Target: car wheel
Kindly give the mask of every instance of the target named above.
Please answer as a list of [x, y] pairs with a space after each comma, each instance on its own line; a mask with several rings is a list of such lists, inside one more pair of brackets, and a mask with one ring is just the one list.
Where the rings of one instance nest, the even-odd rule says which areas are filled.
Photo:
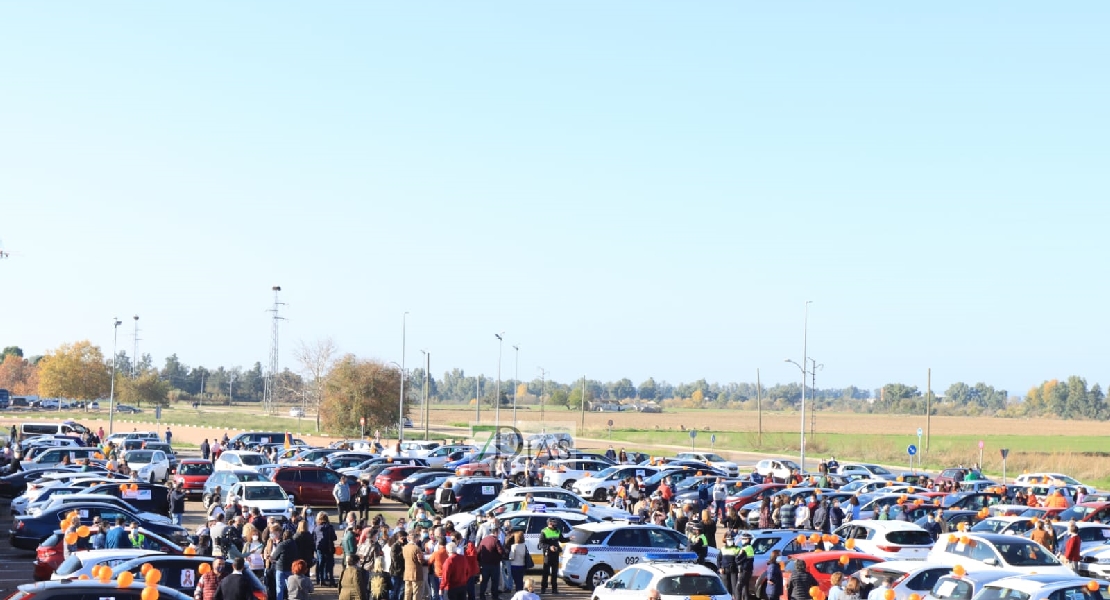
[[608, 500], [608, 493], [606, 488], [598, 488], [594, 493], [592, 499], [596, 502], [604, 502]]
[[586, 583], [591, 589], [603, 586], [614, 574], [611, 568], [606, 565], [598, 565], [589, 571], [587, 576]]
[[149, 483], [153, 484], [157, 482], [156, 481], [155, 473], [152, 471], [149, 478]]
[[517, 486], [521, 486], [521, 487], [525, 486], [526, 480], [525, 474], [521, 473], [514, 476], [514, 482]]

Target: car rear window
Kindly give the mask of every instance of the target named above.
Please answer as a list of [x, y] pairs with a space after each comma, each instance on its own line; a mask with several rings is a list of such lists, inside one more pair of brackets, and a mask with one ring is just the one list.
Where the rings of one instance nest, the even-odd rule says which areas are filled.
[[1011, 589], [1002, 587], [986, 587], [975, 597], [981, 600], [1028, 600], [1031, 596], [1026, 593]]
[[178, 472], [183, 475], [194, 475], [198, 476], [205, 475], [212, 475], [213, 469], [211, 463], [188, 463], [180, 466]]
[[974, 590], [972, 584], [968, 581], [948, 576], [950, 577], [942, 577], [933, 588], [931, 595], [938, 600], [969, 600], [972, 596]]
[[662, 595], [674, 595], [687, 596], [700, 595], [713, 596], [724, 595], [728, 593], [719, 577], [706, 575], [678, 575], [661, 578], [655, 587]]
[[76, 572], [82, 568], [82, 561], [75, 555], [72, 554], [63, 561], [56, 570], [55, 574], [62, 576], [67, 576]]
[[596, 532], [580, 529], [574, 529], [569, 536], [569, 543], [580, 545], [599, 545], [603, 543], [609, 533], [605, 532]]
[[932, 546], [933, 542], [931, 537], [928, 532], [924, 531], [910, 530], [900, 530], [898, 531], [891, 531], [887, 532], [886, 537], [889, 542], [900, 545], [909, 545]]

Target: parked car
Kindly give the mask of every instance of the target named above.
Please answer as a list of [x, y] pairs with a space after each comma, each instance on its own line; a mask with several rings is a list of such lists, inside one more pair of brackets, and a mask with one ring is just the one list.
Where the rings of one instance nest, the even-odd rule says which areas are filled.
[[289, 416], [293, 418], [302, 418], [305, 416], [305, 412], [303, 408], [297, 407], [292, 407], [289, 412]]
[[[976, 597], [982, 600], [1008, 599], [1037, 600], [1101, 600], [1107, 597], [1107, 582], [1074, 576], [1063, 576], [1037, 573], [1021, 575], [993, 581], [984, 585]], [[1098, 586], [1093, 590], [1088, 586], [1092, 585]]]
[[235, 498], [238, 505], [246, 512], [257, 508], [264, 518], [276, 517], [291, 520], [294, 508], [293, 502], [287, 495], [281, 486], [275, 483], [262, 481], [263, 482], [242, 482], [233, 484], [228, 491], [229, 497]]
[[[822, 551], [799, 554], [791, 558], [796, 561], [800, 560], [806, 565], [806, 569], [816, 580], [822, 592], [828, 592], [831, 586], [831, 577], [833, 573], [840, 572], [846, 575], [883, 563], [883, 559], [864, 552], [849, 550], [837, 550], [835, 551]], [[788, 584], [794, 569], [783, 569], [784, 586]], [[847, 564], [841, 561], [847, 556]]]
[[917, 594], [920, 598], [932, 591], [938, 579], [952, 573], [952, 567], [948, 565], [933, 564], [923, 561], [889, 561], [871, 565], [867, 569], [865, 573], [861, 572], [859, 576], [863, 582], [878, 587], [883, 580], [888, 580], [894, 582], [892, 586], [897, 600], [907, 600], [911, 594]]
[[410, 475], [423, 470], [426, 467], [410, 465], [399, 465], [390, 467], [383, 470], [375, 477], [373, 485], [379, 492], [383, 496], [387, 496], [391, 493], [393, 483], [402, 481]]
[[[451, 484], [456, 498], [456, 512], [466, 512], [478, 507], [497, 497], [500, 493], [504, 483], [502, 479], [489, 477], [455, 477]], [[443, 509], [437, 500], [433, 506], [440, 513]]]
[[881, 521], [866, 520], [848, 522], [833, 532], [845, 540], [854, 540], [856, 548], [865, 553], [887, 560], [920, 560], [925, 558], [933, 546], [933, 540], [929, 533], [915, 524], [902, 521]]
[[133, 450], [124, 454], [123, 458], [133, 470], [136, 478], [150, 483], [167, 481], [170, 473], [170, 462], [166, 453], [160, 450]]
[[[340, 480], [340, 473], [323, 467], [313, 466], [283, 466], [276, 469], [272, 477], [272, 481], [282, 487], [295, 504], [311, 506], [335, 506], [335, 500], [332, 492], [335, 486]], [[356, 497], [359, 484], [357, 480], [349, 478], [352, 497]]]
[[451, 472], [445, 469], [439, 469], [421, 468], [421, 469], [408, 475], [402, 480], [393, 482], [390, 489], [389, 497], [405, 504], [412, 504], [414, 500], [413, 495], [414, 488], [431, 482], [439, 479], [441, 483], [451, 476]]
[[221, 453], [219, 457], [214, 464], [215, 471], [246, 469], [251, 469], [270, 463], [269, 459], [264, 455], [258, 452], [248, 451], [226, 451]]
[[9, 537], [10, 546], [25, 550], [34, 550], [46, 539], [57, 530], [58, 524], [73, 511], [77, 511], [81, 525], [92, 525], [95, 517], [114, 523], [117, 517], [122, 517], [128, 522], [137, 522], [142, 527], [178, 543], [187, 543], [188, 539], [187, 531], [179, 526], [148, 521], [136, 514], [107, 503], [94, 503], [90, 502], [46, 510], [38, 517], [26, 516], [15, 517], [14, 525]]
[[869, 463], [842, 463], [837, 470], [837, 474], [844, 475], [860, 475], [868, 478], [877, 479], [881, 479], [889, 481], [895, 481], [898, 477], [888, 470], [878, 465]]
[[662, 600], [683, 600], [690, 598], [729, 599], [731, 594], [718, 574], [708, 567], [696, 564], [686, 557], [667, 553], [659, 557], [654, 553], [646, 553], [643, 560], [621, 570], [602, 585], [594, 588], [592, 600], [623, 600], [639, 597], [644, 590], [653, 589], [659, 592]]
[[184, 490], [190, 498], [199, 498], [203, 493], [206, 481], [213, 474], [213, 467], [211, 461], [200, 459], [186, 459], [181, 461], [174, 471], [173, 478], [176, 484]]
[[921, 597], [927, 600], [970, 600], [986, 584], [996, 580], [1017, 575], [1016, 572], [969, 563], [962, 574], [953, 573], [940, 577], [933, 587], [930, 593]]
[[658, 472], [659, 468], [652, 466], [629, 465], [624, 466], [611, 466], [599, 472], [580, 479], [571, 486], [571, 491], [595, 501], [604, 501], [608, 499], [610, 491], [616, 489], [621, 482], [629, 477], [636, 477], [647, 478]]
[[[126, 587], [119, 586], [116, 581], [104, 583], [91, 579], [86, 580], [69, 580], [49, 581], [19, 585], [13, 595], [8, 597], [23, 600], [57, 600], [92, 599], [96, 598], [118, 600], [141, 600], [147, 587], [141, 579]], [[157, 599], [162, 600], [192, 600], [192, 596], [184, 594], [163, 585], [152, 586], [158, 591]]]
[[[194, 598], [200, 565], [212, 563], [212, 557], [196, 556], [155, 555], [132, 559], [115, 565], [112, 571], [112, 579], [115, 580], [122, 572], [131, 572], [137, 582], [143, 579], [143, 568], [147, 563], [161, 572], [161, 584], [172, 588], [190, 598]], [[243, 575], [249, 583], [255, 598], [266, 599], [266, 585], [249, 569], [244, 569]]]
[[164, 485], [145, 482], [130, 482], [125, 485], [120, 481], [112, 481], [90, 486], [84, 493], [89, 494], [102, 494], [122, 499], [138, 510], [166, 516], [170, 515], [169, 489]]
[[202, 496], [207, 497], [218, 487], [221, 489], [220, 498], [221, 503], [226, 501], [227, 493], [235, 483], [267, 481], [259, 472], [252, 470], [226, 470], [215, 472], [205, 480]]
[[[82, 550], [70, 553], [69, 557], [63, 558], [63, 536], [59, 535], [49, 541], [56, 542], [48, 545], [46, 541], [37, 550], [33, 576], [35, 581], [64, 580], [78, 579], [83, 575], [91, 579], [91, 572], [94, 567], [106, 566], [111, 567], [136, 557], [156, 555], [157, 551], [132, 548], [103, 549], [99, 550]], [[56, 559], [56, 563], [52, 567], [50, 562]]]
[[756, 466], [756, 472], [765, 478], [770, 477], [778, 481], [785, 481], [794, 472], [800, 472], [803, 470], [797, 464], [789, 460], [769, 459], [765, 459], [758, 462]]
[[1071, 575], [1072, 571], [1044, 548], [1035, 542], [1018, 536], [997, 534], [973, 533], [943, 534], [930, 551], [926, 560], [937, 563], [953, 565], [958, 564], [965, 564], [972, 561], [988, 566], [1024, 573]]

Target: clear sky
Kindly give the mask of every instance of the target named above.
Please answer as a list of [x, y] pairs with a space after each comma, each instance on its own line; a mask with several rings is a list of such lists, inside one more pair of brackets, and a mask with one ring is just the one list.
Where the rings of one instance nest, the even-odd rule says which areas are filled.
[[1106, 386], [1107, 274], [1110, 6], [1103, 2], [859, 2], [178, 2], [6, 2], [0, 9], [0, 241], [13, 256], [0, 263], [0, 342], [36, 354], [84, 337], [110, 350], [113, 316], [124, 318], [120, 347], [140, 314], [140, 348], [160, 363], [173, 351], [188, 365], [245, 365], [268, 361], [270, 286], [283, 286], [282, 365], [291, 365], [295, 341], [332, 337], [341, 350], [389, 361], [401, 359], [402, 315], [407, 310], [407, 366], [431, 350], [433, 374], [451, 367], [496, 374], [499, 331], [506, 331], [503, 377], [512, 373], [517, 343], [521, 378], [532, 379], [543, 365], [554, 379], [751, 381], [759, 368], [764, 382], [795, 380], [802, 351], [804, 302], [809, 299], [809, 354], [825, 365], [817, 386], [923, 384], [930, 366], [935, 390], [956, 381], [985, 382], [1020, 394], [1045, 379], [1078, 374]]

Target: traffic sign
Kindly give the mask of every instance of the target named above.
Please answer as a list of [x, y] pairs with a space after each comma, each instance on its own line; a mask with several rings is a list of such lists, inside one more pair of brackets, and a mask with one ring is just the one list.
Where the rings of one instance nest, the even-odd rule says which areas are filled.
[[917, 435], [919, 438], [923, 436], [923, 429], [919, 427], [917, 430]]
[[698, 433], [696, 429], [692, 429], [690, 430], [689, 431], [689, 437], [692, 439], [696, 438]]
[[1009, 453], [1009, 449], [1007, 448], [1001, 448], [1000, 451], [1001, 457], [1003, 460], [1007, 459]]
[[916, 445], [910, 444], [907, 449], [908, 455], [912, 456], [916, 455], [917, 451], [917, 449]]
[[365, 417], [361, 417], [360, 420], [360, 426], [361, 426], [365, 427], [366, 423], [366, 419]]
[[609, 419], [607, 423], [608, 427], [613, 427], [614, 423], [615, 422], [611, 419]]
[[716, 435], [712, 433], [711, 438], [711, 443], [714, 444], [715, 444], [716, 439]]
[[978, 447], [981, 451], [985, 446], [984, 441], [980, 440], [978, 443]]

